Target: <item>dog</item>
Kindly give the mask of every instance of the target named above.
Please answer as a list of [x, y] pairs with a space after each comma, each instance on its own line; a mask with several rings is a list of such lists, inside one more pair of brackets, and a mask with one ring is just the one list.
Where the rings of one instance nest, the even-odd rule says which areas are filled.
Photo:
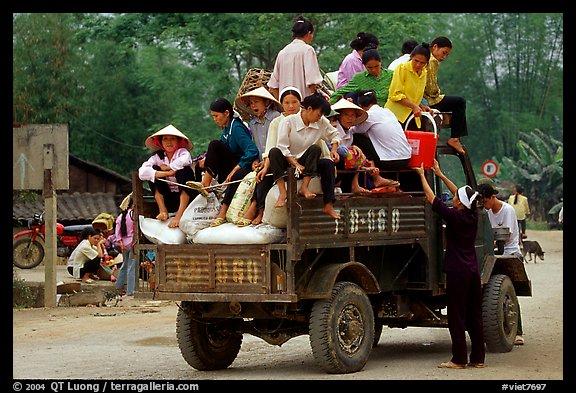
[[[522, 253], [524, 262], [528, 263], [528, 261], [534, 261], [534, 263], [537, 263], [537, 257], [544, 261], [544, 253], [545, 253], [542, 249], [540, 245], [537, 241], [522, 241]], [[529, 259], [526, 259], [526, 255], [528, 255]]]

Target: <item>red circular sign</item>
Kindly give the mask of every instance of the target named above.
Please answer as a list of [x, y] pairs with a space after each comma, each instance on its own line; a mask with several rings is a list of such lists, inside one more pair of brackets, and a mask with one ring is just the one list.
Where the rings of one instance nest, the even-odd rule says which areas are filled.
[[483, 163], [481, 168], [482, 172], [486, 177], [490, 177], [491, 178], [495, 176], [497, 174], [498, 170], [498, 165], [495, 161], [491, 160], [488, 160]]

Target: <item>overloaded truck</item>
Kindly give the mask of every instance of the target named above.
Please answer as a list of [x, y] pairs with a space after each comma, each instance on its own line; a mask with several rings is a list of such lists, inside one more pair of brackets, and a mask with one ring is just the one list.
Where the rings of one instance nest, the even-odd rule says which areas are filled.
[[[151, 244], [136, 227], [136, 251], [151, 249], [156, 252], [154, 298], [178, 302], [176, 337], [182, 355], [190, 366], [203, 371], [225, 369], [232, 364], [240, 351], [244, 333], [256, 336], [270, 344], [279, 346], [295, 336], [308, 335], [313, 355], [320, 369], [328, 373], [352, 373], [361, 370], [369, 359], [372, 348], [378, 344], [383, 328], [430, 327], [447, 328], [445, 275], [442, 270], [445, 247], [445, 224], [426, 201], [418, 175], [412, 168], [399, 171], [381, 173], [384, 177], [397, 179], [401, 186], [393, 192], [354, 194], [338, 193], [335, 206], [342, 218], [336, 219], [322, 213], [322, 196], [307, 200], [297, 194], [297, 182], [293, 172], [289, 170], [286, 226], [284, 241], [267, 244]], [[490, 352], [507, 352], [512, 350], [517, 330], [518, 312], [517, 296], [531, 296], [531, 283], [520, 259], [495, 254], [495, 239], [485, 210], [480, 205], [476, 249], [483, 287], [483, 317], [486, 348]], [[467, 184], [476, 189], [477, 182], [468, 154], [457, 154], [453, 148], [439, 141], [434, 154], [444, 173], [458, 185]], [[143, 184], [135, 174], [133, 181], [136, 214], [155, 218], [158, 209], [152, 197], [143, 195]], [[426, 175], [436, 194], [450, 204], [447, 188], [431, 169]]]

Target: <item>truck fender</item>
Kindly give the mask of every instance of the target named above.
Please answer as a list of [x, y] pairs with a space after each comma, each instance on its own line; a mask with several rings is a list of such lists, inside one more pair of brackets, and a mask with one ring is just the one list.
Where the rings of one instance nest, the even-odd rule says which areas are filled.
[[485, 285], [489, 281], [490, 277], [496, 274], [503, 274], [509, 277], [513, 283], [515, 288], [516, 294], [520, 296], [532, 296], [531, 282], [528, 278], [523, 261], [519, 258], [514, 256], [496, 255], [486, 255], [481, 272], [481, 277], [482, 285]]
[[334, 286], [337, 281], [347, 281], [352, 282], [358, 285], [368, 294], [375, 294], [380, 292], [379, 284], [374, 276], [366, 266], [358, 262], [349, 262], [342, 264], [328, 264], [320, 267], [314, 272], [309, 281], [302, 286], [298, 290], [302, 299], [324, 299], [330, 297]]

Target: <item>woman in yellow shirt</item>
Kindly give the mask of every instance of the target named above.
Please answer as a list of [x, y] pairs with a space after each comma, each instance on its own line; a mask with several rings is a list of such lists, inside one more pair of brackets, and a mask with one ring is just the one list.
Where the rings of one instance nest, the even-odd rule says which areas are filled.
[[507, 202], [514, 208], [517, 216], [518, 225], [521, 235], [522, 239], [526, 238], [526, 219], [529, 214], [530, 216], [530, 210], [528, 201], [527, 197], [523, 195], [523, 187], [520, 185], [515, 185], [515, 193], [511, 194]]
[[411, 54], [409, 62], [398, 65], [394, 72], [389, 90], [388, 99], [384, 106], [393, 112], [400, 123], [404, 125], [410, 114], [413, 112], [415, 117], [420, 117], [422, 111], [431, 112], [433, 111], [422, 103], [427, 77], [427, 71], [425, 67], [428, 63], [431, 54], [429, 44], [423, 43], [414, 48]]

